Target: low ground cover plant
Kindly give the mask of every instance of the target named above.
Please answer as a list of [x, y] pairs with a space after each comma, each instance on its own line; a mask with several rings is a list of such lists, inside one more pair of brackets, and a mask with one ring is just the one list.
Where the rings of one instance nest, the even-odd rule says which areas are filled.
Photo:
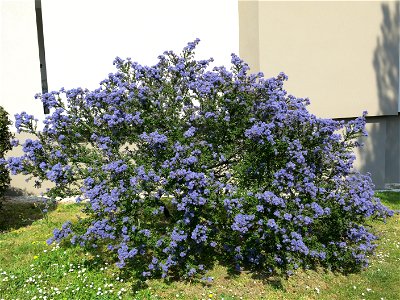
[[344, 272], [358, 270], [368, 264], [367, 255], [374, 251], [376, 238], [366, 224], [369, 219], [383, 219], [392, 214], [374, 195], [370, 176], [353, 172], [353, 148], [358, 146], [357, 138], [365, 134], [365, 115], [349, 122], [318, 118], [307, 111], [308, 100], [288, 95], [282, 86], [287, 76], [282, 73], [266, 80], [261, 73], [250, 75], [248, 65], [234, 54], [230, 71], [224, 67], [210, 67], [212, 60], [195, 60], [194, 55], [198, 40], [188, 44], [179, 55], [169, 51], [160, 56], [157, 64], [151, 67], [117, 57], [114, 62], [117, 71], [101, 82], [98, 89], [91, 91], [80, 88], [52, 92], [36, 96], [52, 110], [45, 120], [43, 131], [37, 131], [35, 117], [24, 112], [15, 116], [17, 130], [35, 134], [38, 140], [26, 140], [22, 145], [25, 155], [8, 159], [8, 167], [14, 173], [32, 174], [38, 186], [44, 179], [56, 183], [48, 192], [50, 197], [80, 195], [76, 200], [89, 199], [84, 211], [88, 216], [77, 223], [68, 222], [55, 231], [49, 243], [66, 240], [86, 248], [99, 248], [113, 255], [118, 266], [134, 272], [138, 278], [159, 277], [190, 278], [205, 274], [217, 261], [229, 267], [232, 271], [245, 269], [270, 273], [282, 271], [289, 275], [294, 269], [320, 266]]

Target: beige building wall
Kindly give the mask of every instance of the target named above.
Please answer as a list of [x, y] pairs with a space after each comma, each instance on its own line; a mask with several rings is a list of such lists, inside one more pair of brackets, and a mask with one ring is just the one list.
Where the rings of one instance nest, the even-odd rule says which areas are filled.
[[398, 2], [364, 1], [239, 1], [240, 29], [240, 54], [250, 65], [254, 71], [261, 71], [269, 78], [283, 71], [290, 77], [286, 85], [288, 92], [299, 97], [308, 97], [311, 101], [310, 111], [322, 117], [339, 118], [359, 116], [367, 109], [369, 116], [384, 115], [397, 115], [399, 108], [399, 56], [399, 39]]
[[259, 1], [239, 1], [238, 5], [239, 13], [239, 53], [242, 58], [248, 63], [250, 67], [253, 72], [258, 72], [260, 69], [260, 54], [259, 52], [260, 48], [259, 43], [260, 39], [259, 30]]
[[253, 72], [262, 71], [266, 77], [272, 77], [283, 71], [290, 77], [285, 86], [288, 92], [298, 97], [308, 97], [311, 101], [310, 111], [320, 117], [345, 119], [360, 116], [363, 111], [368, 111], [367, 124], [368, 138], [361, 139], [366, 146], [356, 150], [357, 159], [354, 166], [363, 173], [370, 172], [377, 189], [382, 188], [388, 183], [400, 183], [400, 115], [399, 76], [400, 12], [399, 1], [259, 1], [239, 0], [239, 13], [240, 55], [250, 66]]

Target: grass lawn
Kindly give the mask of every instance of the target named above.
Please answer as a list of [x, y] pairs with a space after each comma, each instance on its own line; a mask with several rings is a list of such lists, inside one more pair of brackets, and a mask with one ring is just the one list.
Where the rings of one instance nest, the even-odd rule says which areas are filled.
[[[379, 245], [369, 267], [361, 273], [348, 275], [335, 274], [321, 270], [317, 271], [299, 271], [287, 280], [283, 278], [256, 278], [247, 272], [231, 278], [223, 267], [218, 266], [208, 275], [215, 278], [210, 284], [196, 282], [166, 282], [162, 280], [149, 280], [144, 287], [137, 287], [134, 281], [124, 277], [114, 265], [105, 261], [99, 256], [87, 253], [77, 248], [47, 246], [45, 240], [51, 236], [52, 230], [67, 220], [76, 220], [81, 213], [79, 204], [65, 204], [52, 208], [45, 219], [38, 206], [31, 204], [14, 204], [6, 203], [0, 217], [0, 299], [162, 299], [347, 299], [400, 299], [400, 214], [388, 219], [387, 224], [377, 222], [373, 224], [374, 230], [380, 237]], [[377, 193], [386, 205], [395, 210], [400, 210], [400, 193], [391, 192]]]

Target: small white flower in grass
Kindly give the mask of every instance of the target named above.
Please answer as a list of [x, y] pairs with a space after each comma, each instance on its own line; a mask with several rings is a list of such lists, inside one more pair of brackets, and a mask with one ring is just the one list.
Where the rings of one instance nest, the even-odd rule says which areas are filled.
[[373, 289], [370, 288], [366, 288], [366, 291], [369, 292]]
[[317, 287], [315, 287], [315, 290], [318, 295], [320, 293], [320, 289]]
[[353, 289], [357, 289], [357, 287], [353, 285]]

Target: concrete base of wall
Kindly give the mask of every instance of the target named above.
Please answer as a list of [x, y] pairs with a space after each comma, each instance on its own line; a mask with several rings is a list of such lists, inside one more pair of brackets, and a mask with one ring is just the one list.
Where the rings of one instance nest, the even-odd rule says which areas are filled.
[[370, 173], [376, 189], [384, 189], [386, 184], [400, 184], [400, 115], [396, 116], [367, 117], [367, 121], [366, 128], [369, 136], [359, 140], [365, 145], [361, 148], [355, 150], [357, 158], [354, 167], [362, 173]]

